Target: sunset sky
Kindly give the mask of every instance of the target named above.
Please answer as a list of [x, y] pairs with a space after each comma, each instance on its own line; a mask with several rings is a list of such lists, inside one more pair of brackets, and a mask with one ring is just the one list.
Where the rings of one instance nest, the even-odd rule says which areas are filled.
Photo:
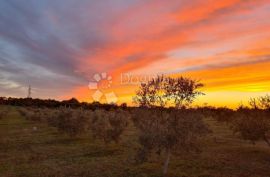
[[[0, 96], [26, 97], [29, 84], [32, 88], [32, 98], [51, 98], [60, 100], [75, 97], [82, 101], [93, 101], [93, 95], [98, 90], [105, 94], [115, 93], [119, 103], [125, 102], [130, 103], [140, 80], [160, 74], [176, 76], [181, 75], [199, 80], [205, 84], [203, 90], [206, 95], [199, 98], [194, 104], [235, 107], [243, 101], [244, 105], [250, 97], [256, 97], [270, 93], [270, 0], [26, 0], [0, 0]], [[106, 73], [110, 86], [106, 89], [97, 81], [98, 85], [96, 89], [91, 89], [87, 86], [95, 81], [98, 73]], [[127, 75], [131, 76], [132, 82], [128, 82]], [[104, 94], [101, 101], [106, 101]]]

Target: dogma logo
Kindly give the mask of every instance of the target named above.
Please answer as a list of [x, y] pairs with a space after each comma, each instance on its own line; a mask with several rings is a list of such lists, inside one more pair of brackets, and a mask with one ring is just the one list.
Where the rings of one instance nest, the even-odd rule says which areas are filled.
[[105, 96], [106, 102], [109, 103], [115, 103], [119, 100], [118, 99], [116, 95], [113, 91], [108, 92], [102, 91], [110, 88], [112, 84], [112, 77], [110, 76], [106, 73], [103, 73], [99, 74], [94, 74], [93, 79], [95, 81], [90, 81], [88, 86], [90, 90], [95, 90], [95, 91], [92, 95], [93, 100], [95, 101], [99, 101], [101, 100], [103, 96]]

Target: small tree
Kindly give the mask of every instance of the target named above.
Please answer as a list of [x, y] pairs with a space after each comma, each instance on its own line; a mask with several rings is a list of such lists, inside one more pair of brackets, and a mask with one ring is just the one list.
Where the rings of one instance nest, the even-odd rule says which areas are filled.
[[151, 109], [147, 110], [137, 109], [135, 113], [133, 118], [135, 126], [139, 129], [139, 143], [141, 144], [141, 148], [138, 152], [137, 160], [141, 162], [146, 161], [148, 156], [153, 152], [155, 152], [159, 154], [164, 153], [166, 157], [163, 168], [163, 174], [166, 175], [167, 173], [171, 155], [177, 153], [185, 151], [185, 152], [189, 152], [193, 150], [198, 151], [197, 141], [198, 137], [202, 136], [210, 132], [208, 128], [203, 121], [201, 115], [193, 112], [189, 110], [171, 110], [163, 111], [160, 109]]
[[97, 138], [102, 139], [105, 143], [109, 143], [113, 141], [116, 143], [120, 142], [119, 141], [121, 136], [126, 128], [128, 124], [128, 118], [129, 116], [127, 112], [120, 110], [110, 111], [100, 110], [96, 110], [94, 113], [90, 123], [90, 129], [94, 138], [96, 139]]
[[261, 140], [265, 141], [270, 147], [270, 142], [267, 135], [270, 131], [270, 120], [269, 116], [265, 110], [253, 109], [241, 108], [243, 109], [238, 109], [236, 113], [235, 114], [234, 120], [232, 123], [232, 128], [234, 132], [235, 133], [240, 135], [243, 139], [251, 141], [253, 144], [257, 143], [255, 142]]
[[249, 100], [249, 104], [251, 108], [240, 106], [234, 115], [234, 118], [232, 124], [232, 128], [234, 132], [235, 133], [240, 135], [243, 139], [251, 141], [254, 145], [257, 141], [263, 140], [264, 141], [270, 146], [269, 134], [270, 132], [270, 115], [269, 117], [270, 109], [270, 96], [266, 95], [258, 98], [252, 98]]
[[[202, 120], [200, 115], [195, 112], [183, 109], [186, 106], [190, 105], [197, 96], [203, 94], [198, 89], [204, 85], [197, 81], [187, 78], [182, 77], [178, 78], [174, 78], [159, 76], [146, 83], [141, 84], [140, 89], [136, 92], [137, 94], [134, 98], [135, 103], [139, 104], [140, 106], [150, 108], [148, 109], [144, 109], [140, 108], [133, 113], [133, 120], [135, 125], [139, 130], [139, 142], [142, 147], [138, 153], [139, 160], [142, 161], [147, 160], [147, 156], [152, 152], [155, 151], [159, 153], [164, 152], [166, 155], [166, 159], [164, 163], [163, 171], [164, 177], [167, 173], [171, 154], [178, 150], [189, 150], [196, 149], [196, 140], [199, 136], [203, 135], [209, 131], [207, 127]], [[166, 109], [163, 107], [174, 105], [174, 108], [170, 109]]]
[[89, 123], [89, 119], [86, 115], [84, 111], [79, 110], [65, 109], [61, 109], [54, 118], [53, 116], [54, 121], [49, 121], [53, 124], [50, 124], [54, 126], [61, 132], [67, 133], [69, 136], [74, 137], [85, 132], [86, 132]]

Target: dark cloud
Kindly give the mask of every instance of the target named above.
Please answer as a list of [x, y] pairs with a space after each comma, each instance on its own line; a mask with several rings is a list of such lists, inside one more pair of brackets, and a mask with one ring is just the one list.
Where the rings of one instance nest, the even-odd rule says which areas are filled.
[[[60, 94], [63, 90], [72, 88], [79, 85], [87, 84], [86, 79], [82, 76], [80, 76], [74, 72], [76, 70], [77, 60], [84, 51], [82, 46], [88, 46], [84, 49], [96, 48], [102, 41], [98, 36], [98, 30], [94, 30], [95, 24], [85, 24], [80, 14], [87, 12], [84, 3], [89, 3], [89, 1], [83, 1], [79, 4], [74, 1], [45, 1], [37, 1], [31, 0], [26, 3], [18, 0], [4, 0], [0, 2], [0, 59], [0, 71], [2, 76], [0, 93], [7, 94], [9, 89], [12, 96], [11, 85], [17, 85], [18, 87], [12, 87], [13, 90], [20, 87], [24, 87], [30, 84], [37, 89], [44, 90], [54, 89], [56, 92], [53, 96]], [[39, 95], [52, 96], [45, 93]], [[73, 11], [78, 11], [77, 13]]]
[[[77, 72], [81, 58], [90, 55], [105, 46], [110, 40], [110, 36], [107, 35], [107, 30], [110, 19], [118, 15], [122, 10], [140, 1], [134, 0], [108, 0], [104, 1], [94, 0], [81, 0], [80, 2], [72, 0], [60, 0], [56, 1], [52, 0], [30, 0], [26, 2], [19, 0], [2, 0], [0, 3], [0, 72], [1, 76], [0, 95], [20, 95], [22, 90], [30, 84], [37, 90], [44, 91], [36, 96], [53, 97], [62, 94], [64, 90], [69, 91], [75, 87], [83, 85], [87, 86], [87, 78], [98, 70], [93, 65], [87, 73]], [[45, 93], [50, 90], [54, 90], [54, 93]]]

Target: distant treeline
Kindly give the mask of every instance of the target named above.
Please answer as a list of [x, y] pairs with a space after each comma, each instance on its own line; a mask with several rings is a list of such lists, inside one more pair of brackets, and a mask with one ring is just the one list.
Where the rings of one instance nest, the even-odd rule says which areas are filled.
[[95, 110], [96, 109], [103, 109], [108, 110], [120, 108], [126, 109], [128, 104], [124, 103], [119, 106], [115, 104], [104, 104], [97, 102], [88, 103], [86, 102], [79, 102], [76, 98], [72, 98], [68, 100], [59, 101], [51, 99], [43, 99], [23, 98], [14, 98], [10, 97], [8, 98], [4, 97], [0, 97], [0, 105], [6, 105], [19, 106], [30, 107], [45, 108], [43, 107], [50, 108], [66, 107], [71, 108], [79, 108]]

